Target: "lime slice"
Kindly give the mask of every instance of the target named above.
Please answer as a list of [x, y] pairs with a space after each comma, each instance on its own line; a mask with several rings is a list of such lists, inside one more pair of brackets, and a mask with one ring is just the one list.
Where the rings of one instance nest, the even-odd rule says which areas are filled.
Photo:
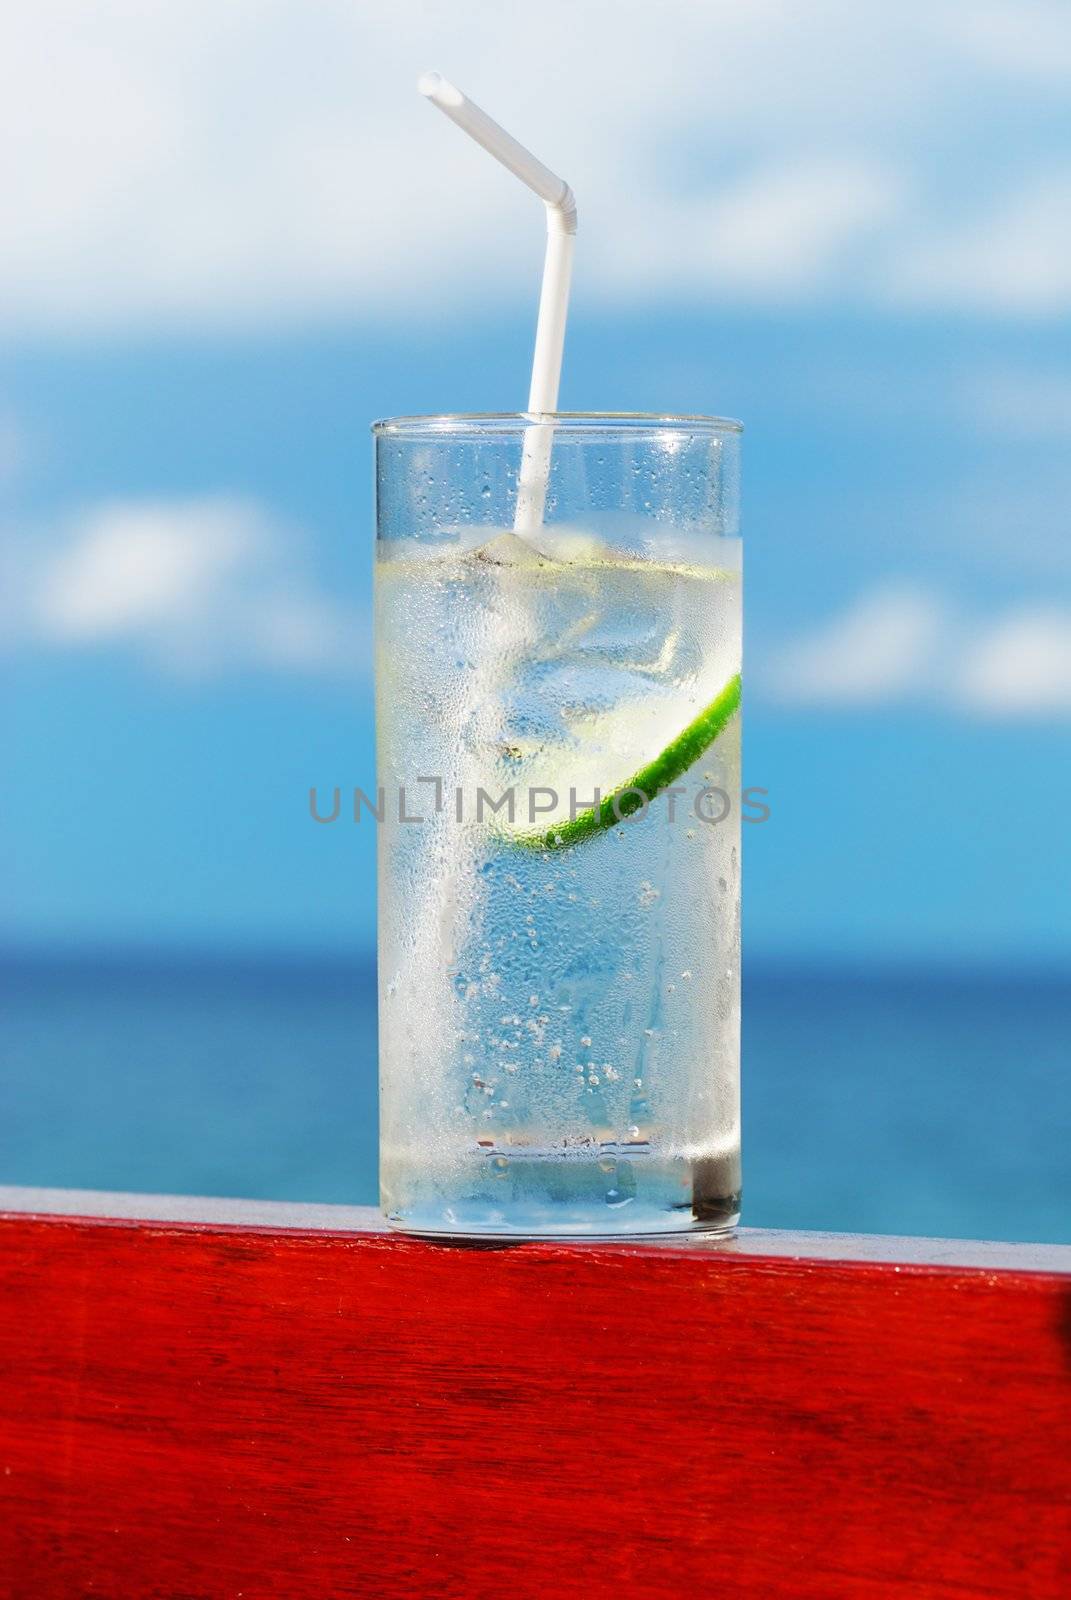
[[545, 849], [561, 849], [618, 824], [647, 804], [684, 774], [721, 734], [739, 707], [741, 696], [741, 675], [736, 674], [707, 707], [703, 709], [661, 753], [600, 801], [599, 806], [586, 809], [573, 818], [541, 830], [512, 834], [511, 842], [521, 847]]

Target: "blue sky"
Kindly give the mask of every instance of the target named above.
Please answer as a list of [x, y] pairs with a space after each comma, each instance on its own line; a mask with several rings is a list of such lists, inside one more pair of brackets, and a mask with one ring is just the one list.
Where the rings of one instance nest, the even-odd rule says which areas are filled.
[[536, 13], [410, 6], [162, 5], [145, 14], [105, 2], [76, 29], [73, 6], [48, 0], [12, 22], [3, 116], [23, 155], [4, 208], [12, 239], [0, 258], [0, 314], [9, 354], [0, 395], [7, 669], [3, 940], [16, 942], [348, 949], [372, 945], [373, 838], [363, 830], [308, 821], [308, 785], [372, 784], [369, 611], [372, 524], [369, 420], [396, 411], [517, 408], [525, 394], [541, 247], [539, 208], [417, 98], [416, 72], [440, 66], [567, 174], [580, 200], [577, 276], [562, 395], [568, 407], [719, 411], [745, 420], [747, 783], [769, 788], [773, 817], [747, 835], [746, 927], [753, 955], [1065, 963], [1071, 956], [1065, 817], [1071, 812], [1071, 19], [1057, 4], [814, 5], [543, 6]]

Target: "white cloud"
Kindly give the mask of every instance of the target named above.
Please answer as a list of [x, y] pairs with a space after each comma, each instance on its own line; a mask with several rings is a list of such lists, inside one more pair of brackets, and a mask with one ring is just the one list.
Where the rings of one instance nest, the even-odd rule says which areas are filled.
[[890, 266], [889, 279], [892, 296], [914, 304], [1027, 315], [1057, 315], [1071, 307], [1071, 162], [1066, 170], [1027, 179], [981, 213], [948, 230], [936, 226], [919, 243], [908, 246]]
[[1071, 716], [1071, 607], [1043, 603], [1012, 608], [994, 618], [972, 619], [937, 596], [917, 590], [888, 587], [864, 595], [817, 630], [791, 642], [773, 656], [758, 685], [766, 701], [825, 709], [844, 709], [905, 703], [998, 719], [1017, 717], [1063, 718]]
[[[159, 0], [142, 6], [114, 0], [18, 0], [6, 10], [0, 53], [0, 139], [18, 157], [8, 164], [0, 213], [0, 314], [7, 324], [48, 331], [152, 322], [249, 322], [388, 310], [433, 318], [442, 299], [533, 296], [541, 251], [539, 206], [418, 99], [413, 84], [422, 67], [441, 66], [567, 174], [581, 200], [577, 298], [690, 294], [712, 300], [831, 294], [879, 304], [892, 295], [943, 306], [958, 295], [1003, 313], [1060, 311], [1071, 303], [1061, 206], [1071, 157], [1054, 131], [1071, 79], [1071, 11], [1059, 0], [905, 0], [895, 8], [825, 0], [801, 8], [783, 0], [620, 0], [612, 8], [566, 0], [493, 8], [478, 0], [438, 8], [423, 0], [275, 0]], [[949, 193], [963, 204], [961, 221], [950, 229]]]
[[171, 501], [120, 501], [92, 506], [72, 518], [53, 541], [10, 541], [8, 557], [8, 634], [11, 643], [72, 652], [106, 648], [132, 650], [164, 670], [187, 677], [250, 669], [327, 674], [349, 679], [367, 671], [369, 624], [366, 614], [329, 596], [302, 567], [299, 541], [255, 503], [235, 496]]
[[743, 302], [776, 302], [801, 299], [836, 285], [846, 255], [866, 245], [894, 215], [900, 202], [898, 179], [875, 162], [832, 156], [765, 165], [711, 193], [653, 200], [643, 206], [642, 226], [627, 253], [617, 254], [596, 242], [594, 251], [599, 278], [621, 296], [664, 293], [667, 282], [701, 293], [729, 293]]
[[846, 246], [892, 215], [896, 206], [895, 184], [875, 168], [857, 161], [828, 159], [761, 173], [717, 199], [711, 208], [709, 227], [711, 269], [726, 276], [736, 273], [743, 288], [749, 284], [774, 289], [782, 285], [805, 287], [817, 282], [835, 265]]
[[1027, 79], [1054, 80], [1065, 83], [1071, 78], [1071, 37], [1065, 0], [1017, 0], [1013, 3], [971, 4], [969, 23], [962, 16], [959, 23], [962, 39], [968, 50], [1003, 76], [1012, 73]]
[[913, 589], [888, 587], [866, 596], [811, 635], [783, 648], [766, 679], [769, 692], [779, 700], [821, 704], [872, 704], [893, 700], [924, 687], [926, 669], [939, 641], [945, 613], [933, 597]]
[[1071, 607], [1040, 606], [1015, 610], [987, 629], [967, 648], [956, 687], [957, 697], [967, 708], [995, 716], [1034, 715], [1071, 715]]
[[90, 511], [76, 523], [66, 548], [44, 567], [32, 610], [45, 639], [74, 644], [174, 628], [196, 617], [255, 550], [260, 529], [257, 514], [251, 507], [231, 501], [203, 501], [176, 505], [150, 502], [105, 504]]

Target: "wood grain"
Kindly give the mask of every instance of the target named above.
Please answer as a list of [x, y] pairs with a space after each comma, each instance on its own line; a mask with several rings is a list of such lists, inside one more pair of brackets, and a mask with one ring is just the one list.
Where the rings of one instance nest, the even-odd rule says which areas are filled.
[[11, 1215], [0, 1221], [0, 1594], [13, 1600], [218, 1600], [325, 1600], [353, 1596], [461, 1600], [645, 1600], [674, 1596], [898, 1600], [902, 1597], [1065, 1599], [1071, 1591], [1071, 1304], [1068, 1277], [1049, 1271], [847, 1260], [670, 1244], [544, 1244], [475, 1248], [426, 1243], [368, 1231]]

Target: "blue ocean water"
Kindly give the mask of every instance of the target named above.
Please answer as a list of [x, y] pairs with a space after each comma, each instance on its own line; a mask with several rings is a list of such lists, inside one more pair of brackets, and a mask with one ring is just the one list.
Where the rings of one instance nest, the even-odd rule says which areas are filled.
[[[370, 1203], [376, 1199], [376, 1053], [374, 968], [369, 960], [315, 962], [9, 957], [0, 962], [0, 1183]], [[822, 969], [752, 963], [746, 970], [744, 1004], [744, 1220], [752, 1225], [1056, 1241], [1071, 1239], [1071, 984], [1064, 975]]]

